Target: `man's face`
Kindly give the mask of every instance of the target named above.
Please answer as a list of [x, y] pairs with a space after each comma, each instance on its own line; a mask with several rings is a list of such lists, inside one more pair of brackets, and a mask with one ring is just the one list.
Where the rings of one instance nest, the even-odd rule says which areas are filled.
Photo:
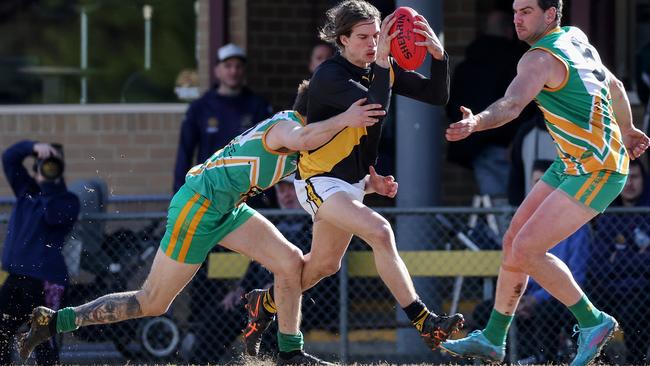
[[555, 8], [550, 8], [545, 11], [540, 8], [536, 0], [515, 0], [513, 4], [514, 20], [515, 29], [519, 40], [524, 41], [531, 44], [544, 34], [549, 26], [555, 20]]
[[313, 48], [310, 59], [309, 69], [312, 74], [318, 66], [324, 61], [332, 56], [332, 49], [325, 45], [318, 45]]
[[293, 184], [288, 182], [281, 181], [275, 185], [276, 194], [280, 208], [285, 209], [289, 209], [300, 208], [300, 206]]
[[630, 165], [628, 178], [621, 194], [621, 198], [625, 201], [632, 202], [636, 202], [640, 197], [643, 192], [644, 184], [644, 179], [639, 166], [635, 165]]
[[237, 57], [232, 57], [230, 58], [218, 63], [215, 67], [215, 75], [221, 85], [234, 89], [240, 88], [243, 86], [245, 78], [245, 64], [243, 60]]
[[344, 55], [348, 61], [358, 66], [364, 67], [376, 60], [377, 47], [377, 43], [380, 29], [379, 24], [379, 20], [374, 20], [372, 21], [363, 21], [356, 24], [353, 28], [349, 37], [345, 36], [340, 37], [341, 42], [344, 46]]

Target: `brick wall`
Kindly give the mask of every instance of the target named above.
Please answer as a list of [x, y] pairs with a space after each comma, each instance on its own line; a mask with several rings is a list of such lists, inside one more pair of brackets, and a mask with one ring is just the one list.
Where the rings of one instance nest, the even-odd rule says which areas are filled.
[[298, 83], [309, 75], [308, 64], [311, 49], [317, 37], [317, 28], [324, 23], [322, 19], [325, 11], [328, 7], [328, 1], [324, 0], [304, 1], [282, 0], [256, 0], [247, 2], [247, 50], [249, 57], [248, 81], [252, 88], [266, 97], [272, 104], [276, 110], [286, 109], [291, 107]]
[[[67, 182], [72, 182], [79, 179], [100, 178], [107, 183], [110, 193], [117, 195], [140, 194], [170, 194], [172, 185], [172, 178], [180, 125], [186, 106], [182, 104], [176, 105], [154, 105], [150, 107], [109, 105], [98, 107], [71, 106], [56, 110], [51, 106], [25, 107], [15, 108], [13, 113], [9, 108], [0, 108], [0, 148], [3, 152], [7, 147], [16, 142], [27, 138], [47, 142], [61, 142], [64, 146]], [[3, 177], [0, 187], [0, 196], [7, 196], [12, 194]]]

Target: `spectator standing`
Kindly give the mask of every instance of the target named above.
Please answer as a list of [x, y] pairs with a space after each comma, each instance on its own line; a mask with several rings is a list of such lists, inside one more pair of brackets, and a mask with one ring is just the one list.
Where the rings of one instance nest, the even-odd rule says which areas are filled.
[[[63, 295], [69, 279], [62, 252], [65, 237], [70, 233], [77, 219], [80, 207], [78, 197], [67, 190], [63, 177], [64, 162], [61, 146], [24, 140], [9, 147], [2, 156], [3, 169], [8, 182], [17, 198], [10, 219], [2, 259], [2, 268], [9, 274], [0, 291], [0, 365], [11, 364], [11, 351], [14, 336], [19, 327], [27, 321], [34, 307], [44, 304], [56, 310], [60, 307]], [[36, 348], [36, 359], [38, 364], [49, 365], [59, 364], [58, 346], [53, 338]], [[35, 155], [34, 176], [30, 175], [23, 165], [24, 159]]]
[[191, 103], [182, 124], [174, 175], [174, 193], [183, 185], [187, 171], [197, 162], [203, 162], [215, 152], [224, 146], [233, 138], [255, 124], [271, 116], [271, 107], [265, 99], [255, 94], [245, 85], [246, 71], [246, 55], [243, 49], [233, 44], [228, 44], [218, 49], [217, 62], [214, 71], [217, 82], [217, 86], [209, 90], [198, 99]]
[[310, 56], [309, 69], [310, 74], [314, 75], [313, 74], [318, 66], [324, 61], [334, 56], [335, 52], [334, 48], [328, 43], [323, 41], [320, 41], [315, 44], [313, 48]]
[[[267, 101], [246, 86], [246, 67], [247, 59], [245, 51], [232, 43], [219, 48], [217, 55], [217, 63], [213, 69], [218, 84], [190, 104], [182, 123], [174, 173], [174, 193], [184, 184], [186, 175], [191, 167], [208, 159], [211, 155], [224, 146], [233, 138], [271, 115], [271, 108]], [[221, 300], [227, 293], [229, 287], [221, 280], [211, 280], [207, 278], [207, 267], [203, 265], [190, 285], [193, 296], [191, 301], [192, 319], [202, 319], [206, 316], [212, 316], [218, 307]], [[264, 193], [250, 199], [247, 203], [253, 208], [266, 208], [275, 206], [274, 196]], [[208, 362], [222, 354], [223, 346], [218, 348], [202, 347], [197, 350], [197, 362]], [[203, 323], [196, 330], [199, 343], [208, 340], [215, 345], [220, 341], [208, 324]], [[218, 252], [225, 251], [219, 245], [212, 250]]]
[[[473, 110], [482, 110], [501, 97], [516, 74], [516, 64], [527, 48], [524, 44], [516, 42], [513, 38], [514, 31], [512, 23], [512, 16], [500, 11], [492, 11], [487, 17], [485, 32], [468, 46], [465, 60], [458, 65], [453, 73], [449, 102], [446, 108], [449, 119], [454, 122], [463, 118], [459, 106], [465, 106]], [[527, 120], [535, 107], [529, 107], [515, 121], [496, 129], [473, 134], [466, 139], [449, 143], [448, 157], [450, 161], [473, 170], [480, 194], [495, 197], [506, 197], [508, 176], [510, 164], [508, 154], [508, 148], [522, 120]]]

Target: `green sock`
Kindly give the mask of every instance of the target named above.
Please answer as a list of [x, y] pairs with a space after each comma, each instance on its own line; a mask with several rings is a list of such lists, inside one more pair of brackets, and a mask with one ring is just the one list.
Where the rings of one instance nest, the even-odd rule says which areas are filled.
[[568, 307], [577, 320], [580, 328], [587, 328], [595, 326], [600, 324], [602, 320], [602, 315], [601, 311], [594, 307], [590, 301], [584, 293], [581, 298], [577, 303], [573, 305]]
[[56, 329], [57, 333], [61, 333], [74, 331], [78, 328], [75, 323], [76, 316], [72, 307], [67, 307], [63, 309], [58, 310], [56, 320]]
[[284, 334], [278, 331], [277, 339], [280, 352], [289, 352], [293, 351], [302, 350], [304, 343], [303, 339], [303, 335], [299, 330], [298, 334]]
[[502, 314], [494, 309], [493, 309], [486, 327], [483, 331], [483, 335], [493, 344], [499, 346], [505, 345], [506, 338], [509, 327], [514, 317]]

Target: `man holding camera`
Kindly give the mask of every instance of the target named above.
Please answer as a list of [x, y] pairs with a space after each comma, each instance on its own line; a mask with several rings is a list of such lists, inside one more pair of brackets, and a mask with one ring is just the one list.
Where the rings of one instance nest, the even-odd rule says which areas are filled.
[[[69, 233], [77, 219], [80, 207], [78, 198], [66, 188], [63, 177], [64, 163], [61, 145], [23, 141], [10, 146], [2, 155], [4, 173], [16, 197], [16, 202], [11, 215], [3, 250], [2, 269], [10, 274], [0, 289], [0, 364], [10, 364], [13, 338], [20, 325], [27, 321], [33, 308], [44, 303], [49, 307], [58, 308], [68, 281], [68, 272], [61, 252], [65, 238]], [[59, 364], [58, 348], [52, 340], [37, 347], [36, 358], [38, 364]], [[34, 175], [29, 174], [22, 162], [28, 157], [36, 157], [33, 167]]]

